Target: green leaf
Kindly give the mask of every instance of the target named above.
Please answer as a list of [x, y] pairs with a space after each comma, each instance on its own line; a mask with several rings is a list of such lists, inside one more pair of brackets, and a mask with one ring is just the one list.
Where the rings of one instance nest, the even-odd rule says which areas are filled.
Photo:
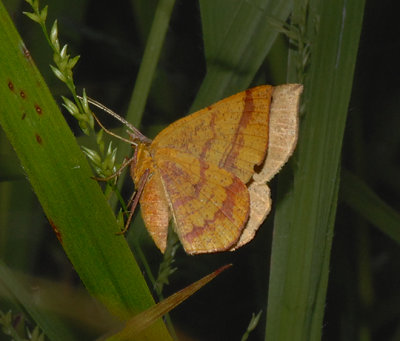
[[[363, 15], [364, 0], [346, 1], [328, 1], [312, 0], [307, 8], [308, 1], [297, 2], [292, 18], [292, 24], [301, 28], [312, 45], [309, 64], [300, 63], [307, 66], [303, 102], [305, 106], [295, 158], [293, 175], [287, 167], [279, 179], [279, 197], [275, 216], [268, 300], [266, 340], [320, 340], [325, 307], [330, 255], [337, 202], [341, 149], [351, 90]], [[290, 55], [289, 65], [292, 70], [298, 68], [302, 55], [294, 53]], [[287, 184], [293, 181], [293, 188], [288, 188]], [[299, 72], [290, 72], [296, 76]], [[297, 80], [291, 76], [290, 81]]]
[[[41, 76], [37, 70], [23, 43], [4, 8], [0, 2], [0, 52], [3, 57], [0, 69], [0, 123], [13, 146], [51, 224], [65, 251], [88, 291], [105, 305], [114, 314], [123, 319], [145, 310], [155, 304], [139, 268], [123, 236], [116, 236], [119, 228], [99, 186], [91, 177], [91, 170]], [[171, 338], [161, 320], [149, 330], [150, 336], [167, 340]]]

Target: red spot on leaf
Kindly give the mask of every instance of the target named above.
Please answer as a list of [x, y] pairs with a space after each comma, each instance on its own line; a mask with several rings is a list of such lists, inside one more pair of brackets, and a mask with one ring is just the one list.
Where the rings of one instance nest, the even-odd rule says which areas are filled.
[[42, 115], [42, 110], [40, 106], [36, 104], [35, 103], [35, 108], [36, 112], [40, 115]]
[[49, 222], [52, 228], [56, 235], [56, 236], [60, 243], [62, 243], [62, 236], [58, 228], [54, 222], [50, 219], [49, 218]]
[[35, 137], [36, 137], [36, 141], [40, 144], [42, 144], [42, 139], [40, 135], [38, 134], [36, 134]]
[[22, 89], [20, 92], [20, 97], [24, 99], [26, 98], [26, 95], [24, 91]]
[[25, 111], [22, 115], [21, 119], [24, 120], [26, 116], [26, 115]]
[[14, 85], [11, 80], [10, 82], [9, 80], [8, 85], [8, 86], [11, 91], [14, 91]]
[[22, 47], [22, 51], [24, 55], [24, 56], [27, 60], [31, 61], [32, 57], [31, 59], [31, 55], [29, 51], [24, 44]]

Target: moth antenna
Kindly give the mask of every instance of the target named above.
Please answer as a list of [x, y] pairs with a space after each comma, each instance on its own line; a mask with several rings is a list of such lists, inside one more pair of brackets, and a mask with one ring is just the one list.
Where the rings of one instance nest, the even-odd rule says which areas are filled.
[[[115, 112], [99, 102], [87, 96], [86, 97], [88, 102], [92, 104], [118, 120], [127, 126], [133, 133], [132, 135], [140, 140], [140, 141], [148, 143], [152, 141], [151, 140], [141, 133], [139, 130], [126, 120]], [[117, 137], [123, 140], [128, 141], [125, 139], [120, 137], [115, 134], [112, 133], [108, 130], [102, 125], [97, 117], [92, 113], [94, 117], [99, 124], [106, 132], [115, 137]], [[81, 100], [84, 98], [78, 95], [77, 97]], [[132, 145], [132, 140], [130, 142]], [[138, 145], [134, 143], [133, 143], [134, 145]]]
[[137, 146], [138, 144], [139, 143], [132, 141], [134, 140], [129, 140], [118, 135], [114, 133], [109, 130], [104, 126], [93, 112], [92, 113], [92, 114], [96, 121], [99, 125], [106, 133], [119, 139], [132, 145]]

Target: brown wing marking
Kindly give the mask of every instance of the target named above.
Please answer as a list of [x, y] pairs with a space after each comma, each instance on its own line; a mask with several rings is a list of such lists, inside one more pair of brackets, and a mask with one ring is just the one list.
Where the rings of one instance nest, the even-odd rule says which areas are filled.
[[268, 121], [272, 90], [272, 86], [261, 86], [245, 91], [225, 99], [175, 122], [162, 131], [154, 140], [150, 148], [153, 154], [159, 149], [165, 148], [178, 150], [190, 154], [196, 158], [225, 169], [239, 177], [244, 183], [248, 182], [254, 172], [254, 166], [260, 164], [264, 161], [268, 144]]
[[175, 229], [186, 252], [192, 254], [227, 250], [236, 243], [249, 216], [249, 193], [244, 183], [236, 176], [223, 169], [187, 154], [171, 149], [159, 149], [154, 157], [154, 162], [161, 176], [162, 181], [175, 223]]

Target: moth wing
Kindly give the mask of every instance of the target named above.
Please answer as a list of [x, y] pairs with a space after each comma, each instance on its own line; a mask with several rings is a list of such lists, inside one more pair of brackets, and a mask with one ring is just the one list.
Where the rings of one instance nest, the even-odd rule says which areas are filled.
[[167, 241], [168, 227], [170, 219], [170, 214], [168, 202], [162, 184], [159, 172], [156, 169], [145, 185], [140, 200], [141, 214], [147, 230], [158, 248], [164, 253], [166, 248]]
[[246, 186], [238, 177], [224, 169], [188, 154], [172, 149], [159, 149], [153, 158], [160, 175], [175, 225], [175, 230], [186, 252], [191, 254], [215, 252], [227, 250], [237, 243], [243, 228], [249, 217], [249, 194]]
[[268, 145], [269, 112], [273, 87], [268, 85], [264, 85], [247, 90], [222, 100], [206, 108], [178, 120], [159, 133], [154, 140], [150, 148], [155, 151], [164, 148], [179, 150], [191, 155], [195, 158], [224, 169], [239, 177], [246, 184], [254, 173], [254, 165], [260, 165], [264, 161]]

